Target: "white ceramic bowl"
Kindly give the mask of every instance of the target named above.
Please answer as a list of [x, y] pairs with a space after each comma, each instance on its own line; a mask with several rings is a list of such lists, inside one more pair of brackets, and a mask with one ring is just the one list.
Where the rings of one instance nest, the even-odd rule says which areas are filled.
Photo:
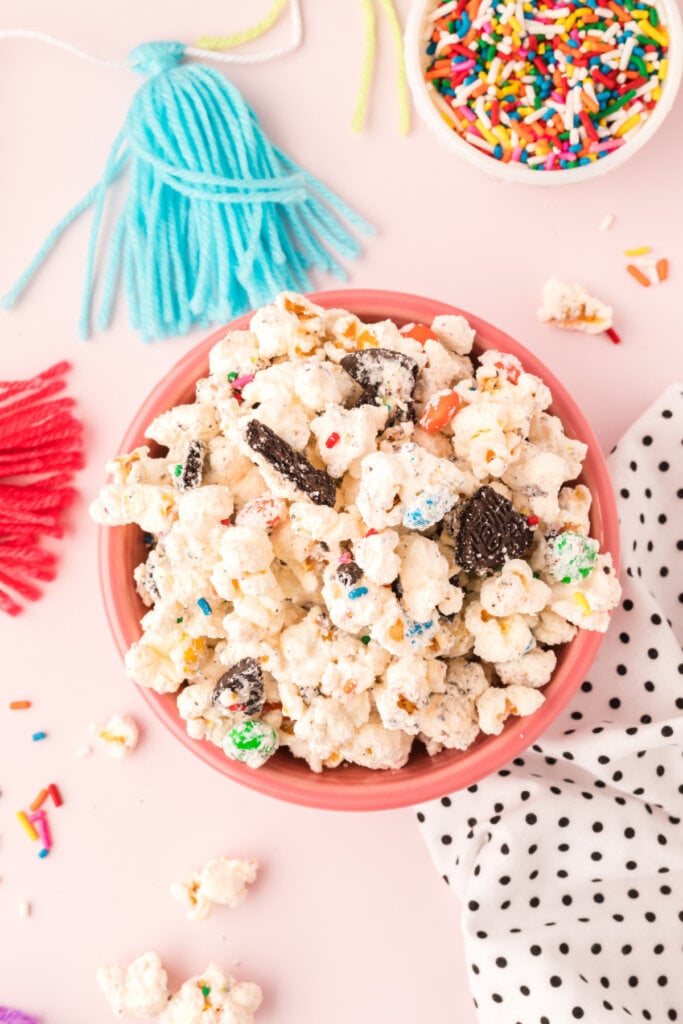
[[676, 0], [658, 0], [666, 14], [666, 24], [669, 34], [668, 73], [662, 88], [662, 95], [642, 128], [629, 139], [627, 143], [604, 158], [581, 167], [546, 171], [535, 171], [520, 163], [504, 163], [482, 152], [462, 138], [446, 124], [432, 99], [423, 75], [427, 63], [425, 30], [427, 16], [439, 5], [433, 0], [413, 0], [409, 14], [405, 32], [405, 53], [407, 74], [416, 108], [421, 117], [447, 148], [475, 167], [491, 176], [508, 182], [546, 186], [554, 186], [585, 181], [598, 177], [622, 165], [654, 135], [673, 105], [680, 84], [683, 67], [683, 26]]

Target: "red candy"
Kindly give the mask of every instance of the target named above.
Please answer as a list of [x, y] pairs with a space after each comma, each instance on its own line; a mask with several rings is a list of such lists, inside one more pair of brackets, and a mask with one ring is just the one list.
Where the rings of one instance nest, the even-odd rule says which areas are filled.
[[328, 437], [325, 442], [326, 448], [330, 449], [334, 447], [340, 440], [340, 435], [336, 432], [332, 432]]
[[443, 391], [434, 395], [428, 402], [419, 421], [419, 425], [426, 433], [434, 433], [440, 430], [451, 421], [456, 414], [461, 404], [460, 396], [455, 391]]

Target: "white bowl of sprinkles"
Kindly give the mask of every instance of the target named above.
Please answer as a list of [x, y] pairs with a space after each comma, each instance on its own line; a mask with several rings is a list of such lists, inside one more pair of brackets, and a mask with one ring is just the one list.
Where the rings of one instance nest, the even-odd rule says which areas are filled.
[[415, 0], [410, 11], [405, 34], [407, 73], [418, 113], [447, 146], [475, 167], [498, 179], [525, 184], [556, 185], [587, 180], [620, 166], [652, 137], [673, 105], [683, 71], [683, 28], [676, 0], [447, 0]]

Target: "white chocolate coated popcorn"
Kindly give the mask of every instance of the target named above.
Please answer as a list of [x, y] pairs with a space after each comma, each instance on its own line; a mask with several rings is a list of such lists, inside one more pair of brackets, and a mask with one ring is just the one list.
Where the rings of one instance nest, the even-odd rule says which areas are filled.
[[110, 756], [117, 759], [124, 757], [136, 747], [139, 734], [137, 725], [132, 717], [126, 714], [113, 716], [107, 723], [92, 725], [92, 731], [97, 741]]
[[202, 974], [188, 979], [171, 998], [158, 1020], [158, 1024], [253, 1024], [255, 1013], [263, 1001], [260, 986], [250, 982], [240, 982], [211, 963]]
[[127, 966], [115, 963], [102, 966], [97, 971], [96, 980], [112, 1010], [118, 1016], [128, 1016], [143, 1018], [155, 1016], [162, 1012], [168, 1003], [169, 995], [166, 972], [157, 953], [150, 951], [140, 955]]
[[171, 886], [171, 894], [185, 909], [187, 918], [194, 921], [207, 919], [215, 905], [223, 905], [233, 909], [241, 905], [248, 895], [248, 886], [256, 880], [259, 865], [255, 860], [236, 858], [221, 857], [209, 861], [198, 871], [191, 872], [184, 880]]
[[539, 321], [552, 323], [556, 326], [566, 329], [582, 331], [588, 333], [599, 333], [609, 329], [613, 322], [613, 312], [609, 306], [589, 294], [577, 283], [562, 283], [556, 278], [552, 278], [544, 286], [542, 296], [542, 305], [538, 312]]
[[[571, 641], [579, 628], [604, 630], [620, 591], [609, 560], [590, 538], [590, 491], [578, 479], [587, 447], [566, 434], [559, 419], [547, 411], [553, 400], [548, 387], [512, 354], [492, 349], [477, 355], [475, 332], [461, 316], [438, 316], [431, 325], [367, 324], [343, 309], [325, 310], [304, 297], [287, 292], [253, 315], [248, 331], [229, 331], [209, 355], [209, 374], [197, 383], [196, 401], [160, 414], [146, 433], [169, 453], [155, 458], [144, 445], [109, 462], [110, 479], [91, 508], [96, 521], [114, 527], [137, 523], [145, 533], [146, 556], [134, 571], [134, 583], [146, 608], [141, 635], [126, 655], [126, 671], [138, 684], [176, 695], [178, 711], [191, 738], [211, 742], [229, 758], [258, 769], [275, 753], [304, 759], [315, 772], [350, 763], [373, 769], [395, 769], [406, 763], [415, 742], [431, 754], [467, 748], [481, 732], [499, 733], [509, 715], [533, 713], [556, 666], [555, 647]], [[185, 883], [185, 903], [194, 894], [206, 888], [198, 873]]]

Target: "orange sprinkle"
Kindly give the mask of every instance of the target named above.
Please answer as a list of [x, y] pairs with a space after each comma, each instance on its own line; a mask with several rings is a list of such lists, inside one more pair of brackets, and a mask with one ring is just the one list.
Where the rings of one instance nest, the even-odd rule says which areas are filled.
[[663, 258], [657, 261], [656, 268], [657, 275], [660, 282], [666, 281], [668, 278], [668, 259]]
[[651, 283], [648, 277], [643, 274], [640, 269], [630, 263], [626, 268], [629, 273], [644, 287], [649, 287]]
[[9, 704], [9, 709], [14, 710], [27, 709], [31, 707], [31, 701], [23, 700], [14, 701]]
[[33, 801], [29, 806], [31, 811], [37, 811], [42, 805], [48, 797], [48, 789], [41, 789], [41, 790]]

